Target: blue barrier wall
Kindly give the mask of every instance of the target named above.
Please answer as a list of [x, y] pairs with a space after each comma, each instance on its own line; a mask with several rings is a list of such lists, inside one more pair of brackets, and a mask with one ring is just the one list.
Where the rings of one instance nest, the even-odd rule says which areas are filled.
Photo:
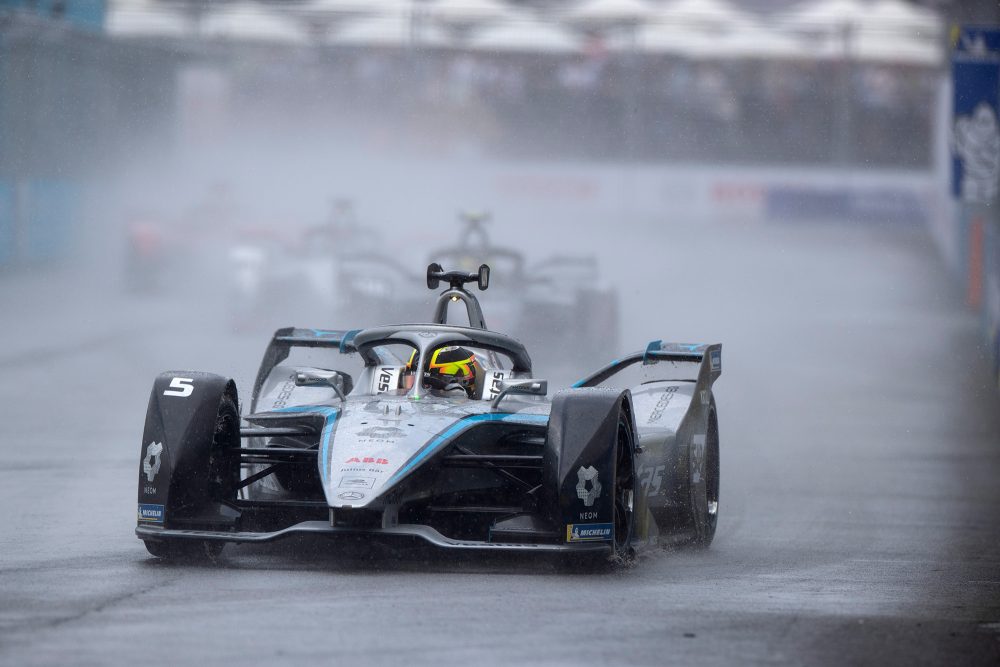
[[81, 27], [98, 30], [103, 29], [106, 10], [106, 0], [0, 0], [0, 8], [12, 8], [31, 11], [41, 16], [51, 18], [58, 18], [69, 21]]

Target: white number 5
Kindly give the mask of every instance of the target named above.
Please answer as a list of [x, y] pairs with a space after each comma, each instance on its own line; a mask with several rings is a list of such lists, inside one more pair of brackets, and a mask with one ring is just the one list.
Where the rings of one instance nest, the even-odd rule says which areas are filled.
[[175, 377], [171, 380], [170, 387], [171, 388], [164, 391], [164, 396], [170, 396], [187, 397], [191, 395], [193, 391], [193, 379], [187, 378]]

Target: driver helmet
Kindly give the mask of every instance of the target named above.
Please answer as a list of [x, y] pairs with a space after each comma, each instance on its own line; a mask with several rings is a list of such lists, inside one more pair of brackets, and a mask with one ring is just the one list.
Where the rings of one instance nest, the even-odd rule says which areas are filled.
[[424, 376], [425, 383], [433, 389], [444, 390], [462, 389], [470, 399], [474, 397], [477, 377], [479, 373], [479, 365], [473, 352], [465, 348], [457, 346], [446, 346], [433, 351]]

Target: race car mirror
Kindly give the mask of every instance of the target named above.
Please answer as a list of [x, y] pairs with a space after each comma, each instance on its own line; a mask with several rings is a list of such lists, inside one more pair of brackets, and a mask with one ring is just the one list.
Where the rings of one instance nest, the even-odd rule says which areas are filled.
[[440, 284], [440, 274], [443, 273], [443, 267], [437, 263], [433, 263], [428, 266], [426, 278], [427, 286], [430, 289], [437, 289]]
[[497, 410], [502, 399], [511, 394], [519, 394], [541, 396], [547, 395], [547, 380], [531, 379], [521, 379], [519, 380], [506, 380], [501, 383], [499, 392], [493, 400], [491, 404], [491, 410]]
[[490, 267], [485, 264], [481, 264], [478, 270], [478, 286], [479, 290], [484, 291], [488, 289], [490, 276]]
[[319, 387], [323, 386], [332, 388], [337, 395], [342, 401], [346, 400], [345, 391], [345, 379], [344, 374], [336, 371], [298, 371], [295, 377], [295, 385], [302, 387]]

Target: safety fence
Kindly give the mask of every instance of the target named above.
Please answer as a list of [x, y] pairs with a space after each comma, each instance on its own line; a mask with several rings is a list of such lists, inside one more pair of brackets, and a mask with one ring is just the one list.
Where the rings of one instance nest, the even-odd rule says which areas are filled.
[[952, 58], [952, 97], [944, 122], [951, 146], [950, 174], [952, 202], [947, 212], [932, 228], [948, 265], [963, 286], [966, 302], [980, 313], [990, 367], [995, 385], [1000, 387], [1000, 118], [1000, 26], [963, 26], [953, 31]]

